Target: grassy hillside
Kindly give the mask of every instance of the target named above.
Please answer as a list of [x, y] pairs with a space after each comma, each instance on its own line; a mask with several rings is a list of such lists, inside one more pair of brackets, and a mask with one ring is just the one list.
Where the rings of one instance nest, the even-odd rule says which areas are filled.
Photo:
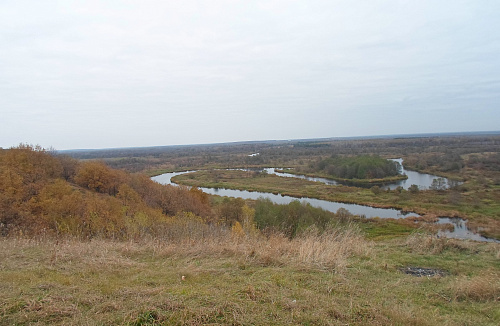
[[192, 213], [205, 220], [210, 220], [212, 213], [207, 195], [198, 190], [157, 184], [144, 175], [127, 173], [123, 171], [111, 169], [101, 162], [93, 161], [80, 162], [68, 157], [55, 155], [42, 149], [26, 145], [7, 150], [0, 150], [0, 230], [2, 235], [24, 234], [33, 235], [44, 233], [56, 235], [71, 235], [83, 238], [101, 237], [116, 238], [128, 238], [149, 234], [153, 235], [159, 230], [166, 227], [179, 214]]
[[[500, 249], [498, 245], [439, 239], [419, 235], [371, 244], [352, 231], [346, 230], [321, 238], [306, 236], [292, 240], [279, 236], [261, 239], [236, 238], [230, 234], [216, 236], [200, 241], [194, 237], [171, 243], [153, 240], [135, 242], [104, 240], [81, 241], [72, 239], [58, 241], [8, 238], [0, 241], [0, 325], [208, 325], [420, 325], [498, 325], [500, 321], [499, 301], [500, 297]], [[401, 272], [411, 265], [436, 269], [438, 275], [418, 277]]]

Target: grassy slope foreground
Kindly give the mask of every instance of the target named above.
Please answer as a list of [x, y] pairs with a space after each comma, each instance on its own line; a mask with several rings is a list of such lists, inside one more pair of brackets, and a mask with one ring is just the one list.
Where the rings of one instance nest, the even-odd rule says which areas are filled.
[[[221, 237], [203, 241], [190, 240], [183, 243], [168, 243], [156, 241], [137, 242], [102, 240], [85, 241], [69, 240], [54, 241], [48, 240], [0, 239], [0, 325], [20, 324], [99, 325], [119, 324], [134, 325], [195, 325], [218, 324], [245, 325], [291, 324], [314, 325], [494, 325], [500, 324], [500, 250], [498, 245], [447, 240], [415, 235], [408, 238], [371, 244], [355, 236], [350, 243], [348, 252], [338, 253], [329, 259], [325, 256], [312, 258], [317, 251], [330, 252], [328, 245], [306, 237], [293, 242], [281, 237], [255, 241], [249, 238]], [[424, 266], [440, 269], [444, 276], [418, 277], [402, 273], [399, 269], [408, 266]], [[341, 242], [334, 242], [333, 247], [342, 246]]]

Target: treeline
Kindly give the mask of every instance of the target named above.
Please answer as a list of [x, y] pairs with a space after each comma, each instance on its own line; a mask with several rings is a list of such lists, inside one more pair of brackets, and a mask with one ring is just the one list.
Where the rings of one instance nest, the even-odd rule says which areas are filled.
[[267, 163], [261, 156], [248, 156], [252, 154], [259, 152], [258, 148], [266, 148], [272, 145], [265, 143], [258, 145], [251, 143], [235, 144], [190, 145], [182, 146], [170, 146], [143, 148], [132, 148], [114, 149], [94, 150], [62, 151], [66, 154], [78, 159], [99, 159], [105, 161], [110, 167], [121, 169], [125, 169], [130, 172], [165, 170], [175, 171], [206, 167], [217, 167], [221, 168], [233, 166], [238, 166], [242, 167], [250, 165], [259, 165]]
[[442, 153], [423, 153], [419, 155], [411, 155], [405, 159], [405, 166], [414, 170], [427, 170], [443, 172], [459, 172], [465, 168], [486, 173], [491, 177], [500, 177], [500, 153], [496, 152], [472, 153], [473, 154], [464, 155], [464, 158], [456, 153], [448, 152]]
[[411, 155], [405, 159], [404, 165], [414, 170], [420, 171], [430, 169], [434, 171], [445, 172], [459, 172], [465, 165], [464, 161], [459, 154], [455, 152], [448, 151], [444, 153], [423, 153], [416, 155]]
[[[342, 156], [352, 156], [378, 154], [382, 157], [395, 157], [415, 158], [420, 161], [419, 166], [414, 168], [424, 169], [437, 163], [436, 170], [454, 172], [460, 168], [460, 162], [456, 161], [456, 157], [450, 157], [453, 163], [446, 163], [446, 159], [440, 159], [435, 162], [419, 160], [420, 156], [434, 155], [438, 158], [452, 153], [457, 156], [474, 153], [500, 152], [500, 135], [496, 134], [488, 135], [453, 135], [389, 138], [343, 139], [335, 139], [238, 143], [204, 145], [178, 146], [82, 151], [71, 151], [67, 153], [73, 157], [81, 159], [103, 159], [111, 166], [115, 168], [124, 168], [131, 172], [139, 171], [184, 170], [196, 168], [217, 168], [263, 166], [271, 167], [293, 167], [306, 166], [319, 158], [329, 158], [332, 154]], [[261, 153], [256, 156], [248, 156], [254, 153]]]
[[466, 165], [471, 168], [474, 169], [492, 172], [500, 172], [500, 153], [486, 153], [481, 155], [470, 155], [466, 161]]
[[344, 157], [334, 156], [326, 159], [320, 160], [314, 164], [311, 164], [308, 172], [318, 172], [329, 175], [335, 178], [348, 179], [381, 179], [398, 175], [400, 170], [400, 164], [390, 160], [384, 159], [377, 155], [360, 155], [362, 156], [348, 157]]

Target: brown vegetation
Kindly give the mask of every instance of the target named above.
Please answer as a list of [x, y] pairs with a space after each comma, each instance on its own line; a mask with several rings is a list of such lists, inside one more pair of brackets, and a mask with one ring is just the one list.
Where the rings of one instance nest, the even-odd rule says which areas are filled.
[[471, 245], [470, 243], [455, 239], [439, 238], [433, 235], [424, 234], [420, 233], [415, 233], [407, 237], [405, 245], [413, 252], [421, 254], [427, 253], [434, 254], [439, 254], [447, 250], [464, 251], [468, 251]]
[[67, 157], [54, 155], [38, 147], [22, 145], [18, 147], [0, 151], [0, 228], [3, 235], [24, 233], [33, 235], [39, 233], [68, 234], [84, 237], [101, 236], [119, 238], [133, 237], [138, 232], [153, 233], [168, 221], [166, 216], [174, 216], [182, 212], [191, 212], [205, 219], [210, 219], [212, 212], [206, 194], [193, 189], [160, 185], [152, 181], [146, 176], [137, 174], [132, 175], [123, 171], [111, 169], [101, 162], [94, 161], [80, 162]]
[[467, 300], [483, 302], [488, 301], [500, 301], [500, 272], [491, 270], [489, 271], [483, 271], [480, 275], [472, 277], [463, 276], [457, 279], [450, 289], [455, 300], [462, 301], [467, 301]]

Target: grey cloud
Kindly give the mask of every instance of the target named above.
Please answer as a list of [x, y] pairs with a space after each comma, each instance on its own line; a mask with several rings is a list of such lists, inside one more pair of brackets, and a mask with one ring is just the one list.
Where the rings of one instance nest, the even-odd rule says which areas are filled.
[[[499, 118], [495, 110], [499, 92], [500, 60], [499, 22], [495, 16], [500, 7], [495, 1], [351, 1], [149, 1], [133, 2], [111, 1], [3, 1], [0, 5], [0, 111], [0, 146], [7, 147], [24, 141], [62, 148], [140, 146], [262, 139], [274, 139], [402, 133], [405, 128], [397, 124], [413, 119], [411, 132], [461, 131], [498, 129], [494, 123]], [[423, 120], [421, 113], [438, 120], [448, 116], [450, 130], [440, 130], [440, 124]], [[473, 106], [477, 117], [463, 113]], [[107, 136], [89, 131], [107, 129]], [[389, 125], [382, 119], [391, 116]]]

